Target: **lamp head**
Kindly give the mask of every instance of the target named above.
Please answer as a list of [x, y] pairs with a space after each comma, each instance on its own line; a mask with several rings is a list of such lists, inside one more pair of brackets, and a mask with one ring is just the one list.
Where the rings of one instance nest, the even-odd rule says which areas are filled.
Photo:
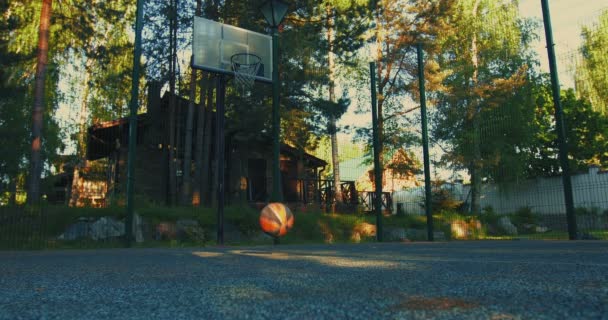
[[271, 27], [276, 28], [280, 25], [287, 12], [289, 5], [285, 1], [279, 0], [269, 0], [264, 2], [260, 8], [260, 10], [264, 16], [266, 20]]

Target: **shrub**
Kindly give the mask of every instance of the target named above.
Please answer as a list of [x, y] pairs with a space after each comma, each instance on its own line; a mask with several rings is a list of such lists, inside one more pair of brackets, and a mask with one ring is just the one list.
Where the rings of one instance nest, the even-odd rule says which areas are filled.
[[[457, 211], [461, 211], [464, 205], [464, 201], [457, 200], [454, 198], [451, 191], [440, 187], [445, 183], [440, 181], [437, 182], [433, 182], [432, 193], [432, 200], [431, 202], [433, 211], [453, 210]], [[425, 200], [423, 195], [420, 206], [425, 209]]]
[[481, 215], [480, 213], [479, 218], [479, 220], [485, 225], [487, 225], [496, 226], [500, 217], [500, 215], [496, 214], [491, 206], [487, 206], [482, 209]]

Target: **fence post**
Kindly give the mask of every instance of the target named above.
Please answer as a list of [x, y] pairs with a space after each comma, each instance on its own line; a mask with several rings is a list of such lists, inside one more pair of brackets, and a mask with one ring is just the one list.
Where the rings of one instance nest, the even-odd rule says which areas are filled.
[[380, 162], [380, 135], [378, 125], [376, 82], [376, 66], [375, 62], [370, 62], [371, 93], [372, 111], [373, 148], [374, 158], [375, 188], [374, 206], [376, 213], [376, 237], [378, 242], [383, 242], [382, 211], [382, 170]]
[[565, 137], [565, 125], [563, 117], [563, 111], [561, 103], [560, 90], [560, 85], [558, 75], [554, 46], [551, 20], [548, 0], [541, 0], [548, 55], [555, 111], [556, 128], [558, 137], [559, 153], [559, 157], [562, 170], [562, 177], [568, 226], [569, 240], [577, 240], [577, 228], [574, 210], [573, 194], [572, 187], [570, 170], [568, 160], [568, 146]]
[[424, 69], [424, 56], [422, 43], [418, 43], [417, 46], [418, 70], [419, 80], [420, 102], [421, 110], [422, 134], [425, 184], [425, 210], [427, 221], [427, 237], [428, 241], [434, 241], [434, 235], [432, 211], [432, 196], [430, 170], [429, 148], [428, 133], [427, 116], [426, 101], [425, 86]]

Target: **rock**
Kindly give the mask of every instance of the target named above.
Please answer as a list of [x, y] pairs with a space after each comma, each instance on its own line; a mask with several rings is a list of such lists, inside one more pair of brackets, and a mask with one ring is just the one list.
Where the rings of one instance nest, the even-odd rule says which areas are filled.
[[427, 240], [427, 234], [426, 230], [420, 229], [407, 229], [406, 234], [407, 238], [412, 240], [423, 241]]
[[517, 235], [518, 233], [517, 228], [511, 222], [508, 216], [502, 216], [498, 221], [498, 226], [503, 229], [506, 233], [508, 235]]
[[118, 237], [125, 235], [125, 224], [110, 217], [102, 217], [90, 226], [91, 232], [91, 238], [94, 240], [99, 240]]
[[174, 240], [176, 236], [176, 225], [170, 222], [160, 222], [156, 227], [154, 238], [156, 240]]
[[190, 219], [181, 219], [176, 222], [176, 238], [181, 241], [205, 242], [206, 238], [205, 230], [199, 225], [198, 221]]
[[549, 228], [545, 226], [536, 226], [535, 228], [535, 232], [538, 233], [545, 233], [549, 231]]
[[334, 242], [334, 237], [332, 233], [328, 233], [324, 235], [325, 237], [324, 242], [325, 240], [325, 243], [329, 244], [333, 244]]
[[76, 240], [82, 238], [86, 238], [90, 236], [91, 232], [91, 220], [88, 218], [84, 218], [80, 217], [77, 222], [69, 226], [68, 227], [63, 234], [58, 237], [59, 240]]
[[386, 227], [383, 231], [383, 235], [384, 241], [403, 241], [407, 239], [407, 236], [405, 228], [393, 227]]
[[456, 220], [450, 224], [450, 229], [452, 238], [455, 239], [466, 239], [466, 238], [468, 234], [468, 224], [465, 222], [461, 220]]
[[142, 217], [135, 213], [133, 219], [133, 234], [137, 243], [141, 243], [145, 240], [144, 239], [143, 233], [144, 225]]
[[371, 237], [376, 235], [376, 225], [365, 222], [362, 222], [364, 223], [357, 224], [353, 229], [353, 234], [358, 232], [360, 237]]

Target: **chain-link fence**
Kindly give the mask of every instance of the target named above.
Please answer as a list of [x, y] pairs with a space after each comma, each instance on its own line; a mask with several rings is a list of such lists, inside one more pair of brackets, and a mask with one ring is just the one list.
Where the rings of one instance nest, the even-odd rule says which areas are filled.
[[[607, 111], [608, 91], [608, 11], [602, 11], [565, 31], [556, 32], [557, 65], [561, 82], [561, 105], [571, 182], [565, 182], [559, 135], [540, 6], [531, 18], [521, 14], [514, 6], [501, 4], [478, 11], [467, 7], [478, 2], [460, 1], [464, 9], [452, 14], [449, 27], [423, 40], [418, 39], [399, 52], [382, 51], [372, 72], [378, 83], [377, 119], [372, 120], [368, 45], [359, 50], [358, 61], [333, 65], [328, 53], [312, 46], [297, 28], [286, 28], [280, 38], [291, 45], [281, 57], [281, 140], [278, 163], [273, 154], [271, 87], [257, 82], [249, 93], [236, 90], [228, 79], [204, 72], [193, 72], [184, 61], [158, 67], [189, 70], [173, 80], [149, 78], [143, 86], [137, 123], [135, 170], [128, 172], [129, 136], [128, 93], [115, 88], [129, 87], [114, 77], [111, 87], [101, 85], [91, 71], [95, 63], [74, 52], [72, 69], [59, 72], [70, 89], [53, 117], [63, 153], [46, 150], [41, 204], [26, 206], [26, 161], [3, 153], [0, 202], [0, 249], [95, 247], [123, 246], [130, 234], [132, 245], [149, 246], [200, 245], [222, 241], [228, 244], [271, 244], [274, 240], [259, 230], [259, 214], [279, 187], [282, 200], [295, 213], [295, 226], [280, 243], [427, 240], [430, 233], [437, 240], [464, 239], [570, 239], [574, 230], [576, 239], [608, 239]], [[428, 123], [429, 181], [424, 177], [423, 122]], [[378, 126], [381, 169], [374, 166], [373, 121]], [[133, 230], [126, 230], [128, 190], [134, 192]], [[112, 101], [98, 99], [98, 90], [115, 90]], [[420, 97], [426, 88], [426, 120], [421, 118]], [[401, 67], [390, 67], [389, 59], [399, 53], [403, 59]], [[382, 175], [382, 190], [379, 202], [375, 184], [377, 172]], [[424, 55], [420, 66], [416, 44], [420, 41]], [[225, 121], [222, 127], [217, 109], [225, 107]], [[419, 85], [419, 66], [426, 79], [424, 88]], [[275, 183], [275, 165], [280, 173], [280, 183]], [[133, 191], [126, 188], [129, 177], [134, 181]], [[224, 179], [218, 177], [218, 165], [224, 169]], [[217, 199], [223, 199], [226, 208], [221, 210]], [[568, 213], [568, 191], [573, 196]], [[560, 34], [575, 34], [561, 39]]]

